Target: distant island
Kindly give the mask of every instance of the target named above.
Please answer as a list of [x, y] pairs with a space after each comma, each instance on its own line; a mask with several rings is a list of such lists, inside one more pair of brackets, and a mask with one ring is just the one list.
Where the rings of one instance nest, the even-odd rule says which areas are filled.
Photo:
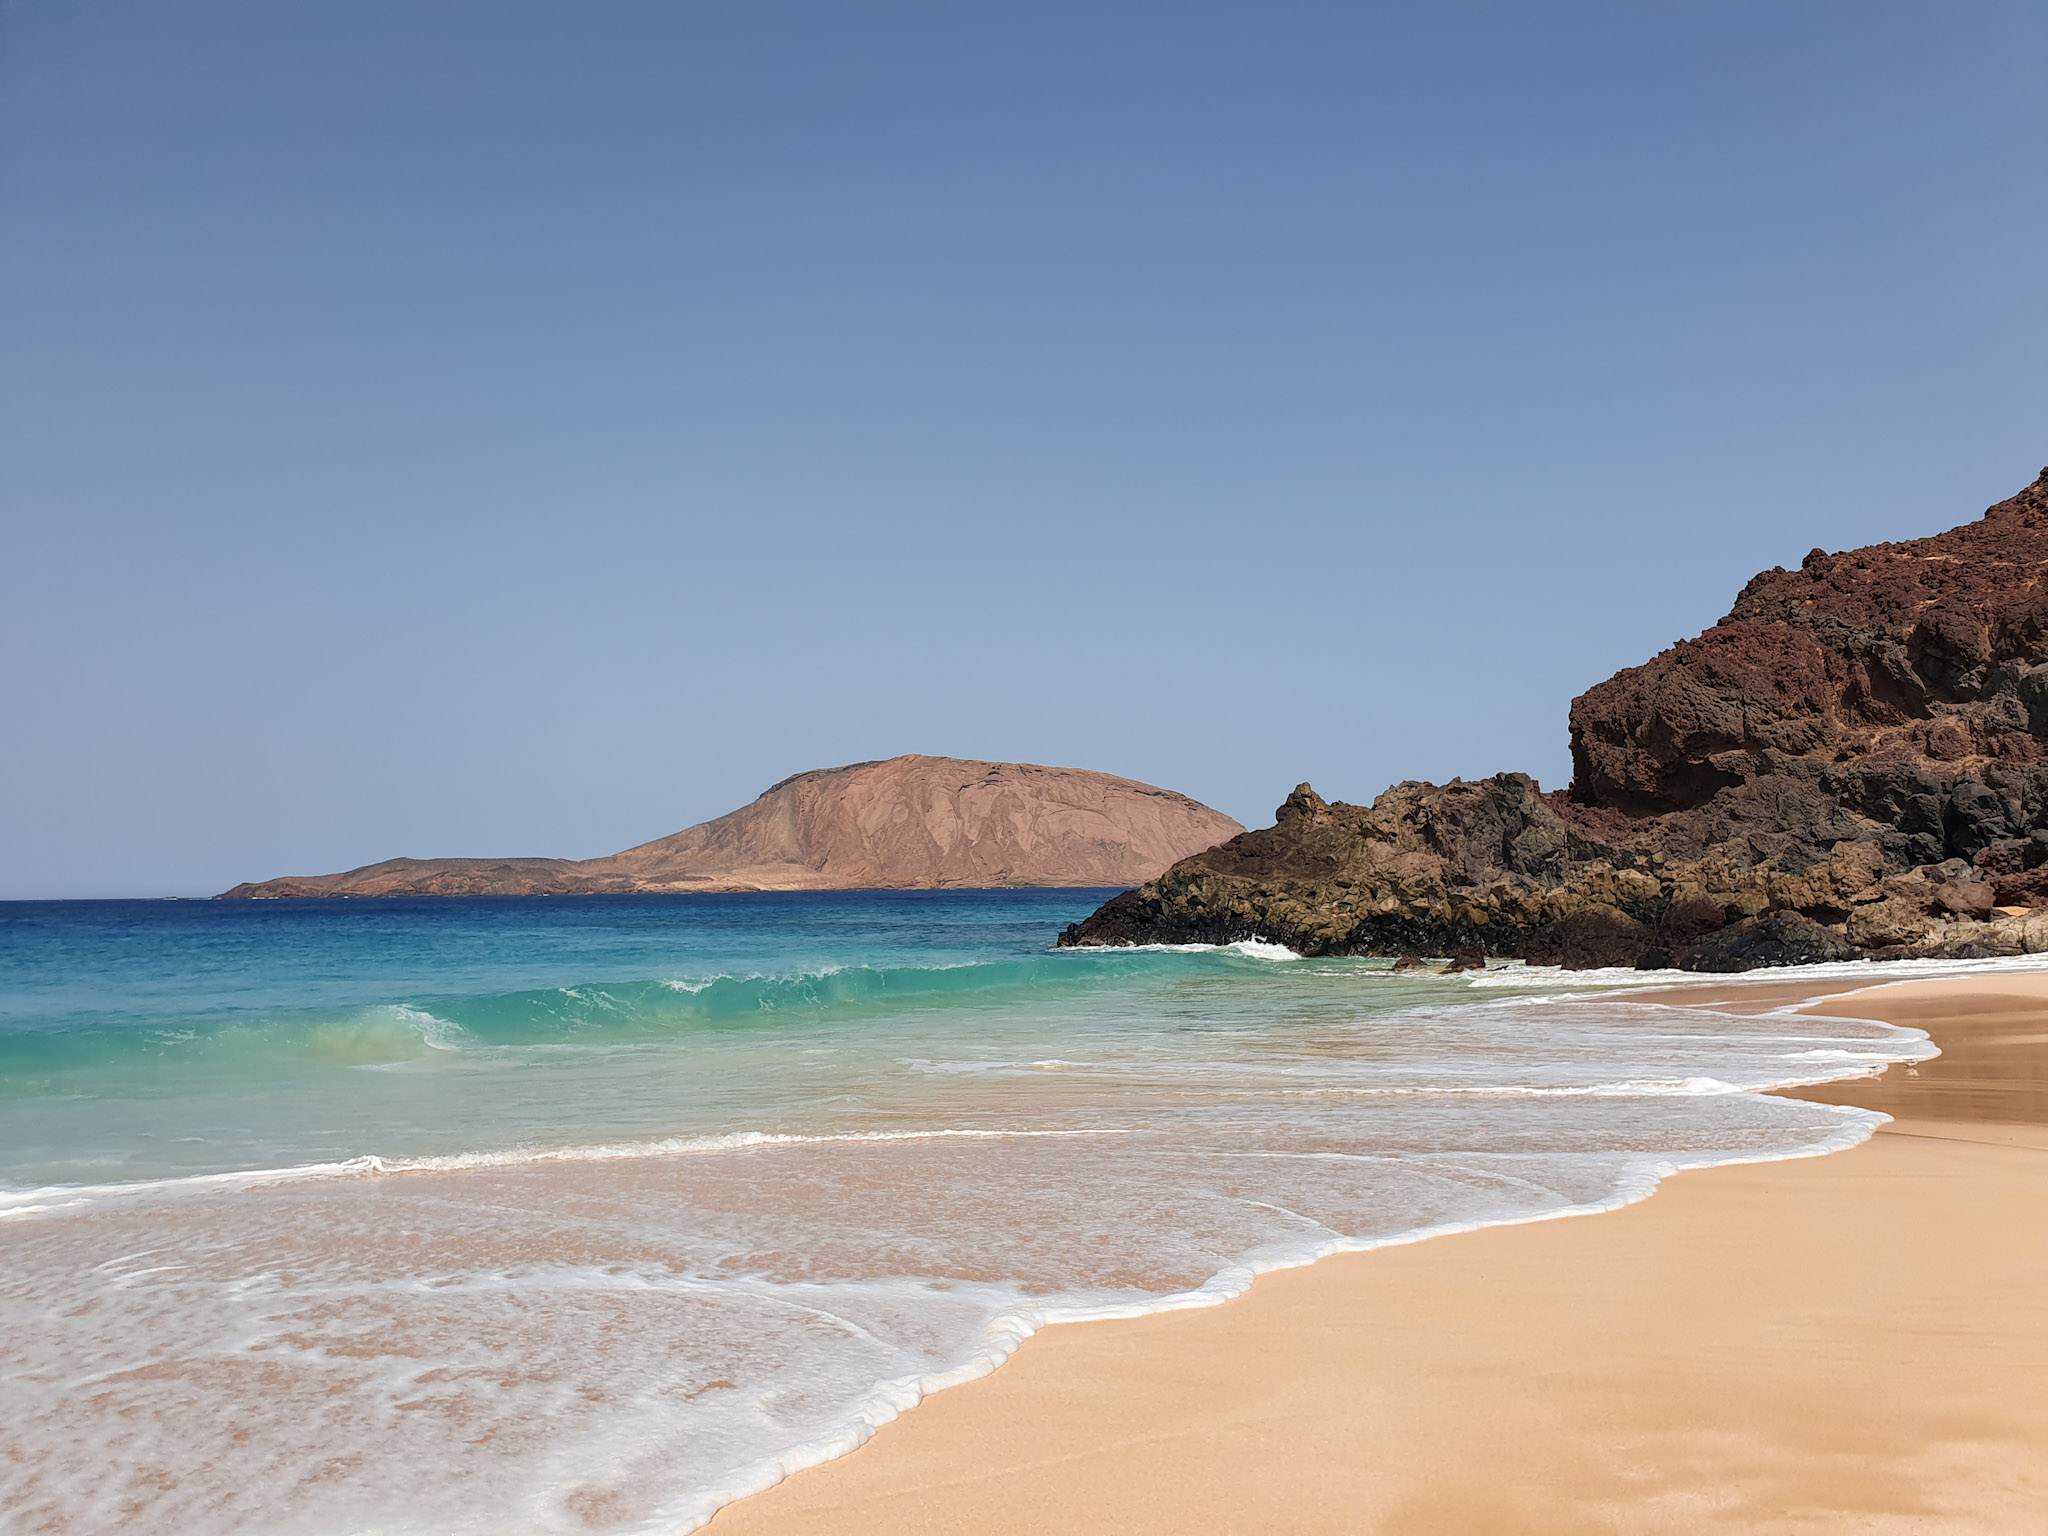
[[1065, 945], [1268, 939], [1309, 954], [1512, 957], [1573, 967], [1675, 967], [1704, 971], [1847, 959], [1960, 958], [2048, 952], [2048, 472], [1970, 523], [1932, 537], [1808, 557], [1754, 577], [1717, 625], [1594, 687], [1570, 706], [1570, 789], [1546, 794], [1525, 774], [1393, 786], [1367, 807], [1326, 802], [1304, 783], [1279, 808], [1276, 824], [1197, 853], [1066, 931]]
[[910, 755], [799, 774], [782, 780], [741, 810], [617, 854], [582, 861], [547, 858], [397, 858], [336, 874], [279, 878], [236, 885], [223, 898], [526, 895], [1004, 887], [1108, 887], [1140, 884], [1182, 859], [1244, 831], [1234, 819], [1173, 791], [1098, 772], [1036, 765]]

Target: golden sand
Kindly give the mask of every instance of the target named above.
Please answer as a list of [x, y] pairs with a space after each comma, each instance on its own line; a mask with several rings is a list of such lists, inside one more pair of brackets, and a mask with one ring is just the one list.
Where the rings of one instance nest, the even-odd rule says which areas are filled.
[[[1899, 984], [1843, 997], [1820, 1009], [1928, 1028], [1945, 1055], [1878, 1080], [1801, 1093], [1878, 1108], [1898, 1118], [1863, 1147], [1831, 1157], [1688, 1172], [1623, 1212], [1434, 1239], [1263, 1277], [1245, 1298], [1214, 1310], [1046, 1329], [995, 1375], [935, 1396], [859, 1450], [721, 1512], [713, 1536], [912, 1533], [1432, 1532], [2048, 1532], [2048, 974]], [[1816, 991], [1795, 981], [1657, 994], [1763, 1006]]]

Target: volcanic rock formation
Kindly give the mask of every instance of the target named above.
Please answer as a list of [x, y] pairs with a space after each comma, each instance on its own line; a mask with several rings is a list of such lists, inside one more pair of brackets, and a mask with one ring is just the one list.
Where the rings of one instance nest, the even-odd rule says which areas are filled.
[[1280, 807], [1275, 824], [1193, 856], [1064, 932], [1061, 944], [1271, 939], [1308, 954], [1506, 956], [1576, 967], [1621, 965], [1718, 971], [1856, 957], [1975, 956], [2048, 950], [2048, 469], [2034, 484], [1971, 523], [1934, 537], [1831, 554], [1815, 549], [1795, 572], [1776, 567], [1755, 577], [1716, 626], [1589, 690], [1571, 705], [1572, 786], [1545, 795], [1527, 775], [1391, 787], [1368, 807], [1326, 803], [1305, 783]]
[[736, 812], [612, 856], [582, 861], [551, 859], [396, 859], [335, 875], [284, 878], [236, 886], [226, 897], [560, 894], [1027, 886], [1103, 887], [1145, 880], [1183, 857], [1244, 830], [1236, 821], [1177, 793], [1102, 773], [1034, 765], [908, 756], [793, 775]]

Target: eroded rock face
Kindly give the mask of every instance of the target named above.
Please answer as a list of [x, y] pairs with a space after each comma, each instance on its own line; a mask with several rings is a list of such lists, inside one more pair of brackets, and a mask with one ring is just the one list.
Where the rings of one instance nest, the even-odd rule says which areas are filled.
[[1275, 823], [1186, 860], [1066, 931], [1062, 944], [1272, 939], [1311, 954], [1489, 954], [1571, 966], [1674, 965], [1713, 971], [1846, 958], [2029, 952], [2048, 943], [2048, 901], [2048, 469], [2033, 485], [1970, 524], [1930, 538], [1806, 558], [1800, 569], [1759, 574], [1715, 627], [1587, 691], [1570, 709], [1574, 778], [1568, 792], [1544, 794], [1523, 774], [1470, 783], [1395, 785], [1366, 808], [1324, 802], [1305, 784], [1281, 807]]
[[1185, 856], [1243, 831], [1236, 821], [1175, 792], [1106, 774], [1035, 765], [909, 756], [795, 775], [731, 814], [612, 856], [580, 861], [545, 859], [397, 859], [336, 875], [293, 877], [237, 886], [228, 897], [434, 895], [623, 894], [692, 891], [1112, 886], [1150, 878]]

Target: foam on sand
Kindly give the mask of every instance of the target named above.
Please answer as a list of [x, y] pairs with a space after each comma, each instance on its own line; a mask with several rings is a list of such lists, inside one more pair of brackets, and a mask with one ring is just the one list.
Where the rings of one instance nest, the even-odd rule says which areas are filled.
[[[1159, 998], [1106, 1024], [1073, 993], [1059, 1056], [1046, 1053], [1047, 1017], [982, 987], [972, 1016], [918, 1036], [859, 1020], [843, 1025], [776, 1122], [703, 1134], [344, 1159], [295, 1167], [11, 1191], [7, 1351], [17, 1445], [6, 1496], [29, 1516], [85, 1528], [280, 1533], [348, 1528], [689, 1531], [725, 1502], [852, 1447], [932, 1391], [987, 1373], [1047, 1324], [1219, 1305], [1271, 1270], [1439, 1234], [1616, 1209], [1680, 1168], [1820, 1155], [1868, 1137], [1879, 1114], [1758, 1096], [1753, 1088], [1833, 1079], [1932, 1054], [1921, 1031], [1777, 1012], [1747, 1017], [1598, 997], [1428, 1003], [1372, 1008], [1378, 982], [1353, 981], [1348, 1005], [1285, 1022], [1301, 998], [1333, 995], [1334, 973], [1242, 955], [1225, 959], [1287, 985], [1195, 969], [1189, 1008]], [[921, 1072], [900, 1049], [971, 1040], [980, 1049], [962, 1072]], [[1255, 1016], [1229, 1004], [1249, 986], [1262, 1001]]]

